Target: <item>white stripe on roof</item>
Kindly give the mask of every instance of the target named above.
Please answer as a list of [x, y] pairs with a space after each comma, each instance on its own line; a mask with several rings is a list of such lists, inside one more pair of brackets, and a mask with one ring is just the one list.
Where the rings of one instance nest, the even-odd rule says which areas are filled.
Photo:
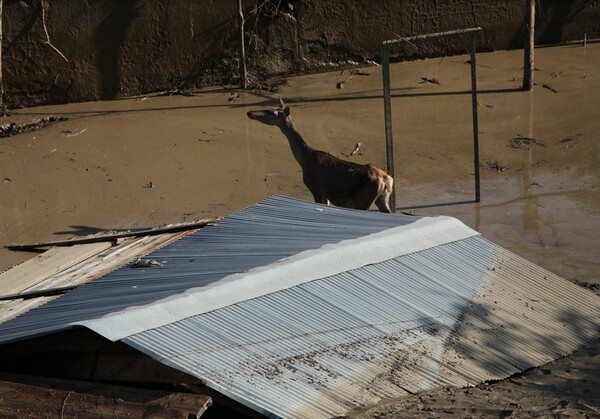
[[438, 387], [475, 385], [483, 381], [501, 379], [528, 368], [540, 365], [567, 354], [596, 335], [600, 324], [600, 298], [588, 290], [561, 278], [497, 246], [480, 236], [475, 236], [317, 280], [130, 336], [122, 341], [162, 363], [199, 378], [209, 387], [263, 414], [273, 417], [312, 419], [349, 415], [348, 410], [363, 408], [384, 400]]
[[325, 245], [318, 249], [308, 250], [265, 266], [252, 269], [247, 272], [229, 275], [215, 282], [202, 287], [192, 288], [182, 293], [142, 306], [132, 307], [95, 319], [77, 322], [71, 324], [85, 326], [114, 341], [148, 330], [167, 325], [189, 317], [202, 314], [231, 305], [266, 295], [312, 281], [431, 248], [475, 236], [479, 234], [454, 218], [448, 217], [422, 218], [408, 225], [400, 226], [358, 238]]

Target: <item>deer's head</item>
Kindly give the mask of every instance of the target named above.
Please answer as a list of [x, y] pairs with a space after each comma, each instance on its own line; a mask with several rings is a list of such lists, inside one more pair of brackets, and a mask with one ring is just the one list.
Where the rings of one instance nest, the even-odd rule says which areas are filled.
[[280, 98], [280, 105], [278, 108], [266, 110], [248, 111], [247, 114], [248, 118], [258, 121], [267, 125], [281, 126], [286, 124], [290, 113], [290, 108]]

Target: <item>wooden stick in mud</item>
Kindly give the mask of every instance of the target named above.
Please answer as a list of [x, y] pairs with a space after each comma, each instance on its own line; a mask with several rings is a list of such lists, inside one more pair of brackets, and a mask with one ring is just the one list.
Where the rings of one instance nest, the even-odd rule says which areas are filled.
[[179, 232], [180, 231], [187, 231], [201, 228], [207, 225], [211, 224], [220, 220], [220, 218], [214, 218], [210, 219], [204, 219], [191, 222], [178, 223], [161, 227], [143, 229], [114, 233], [97, 234], [64, 240], [24, 244], [11, 244], [3, 246], [11, 250], [20, 251], [28, 251], [44, 247], [63, 246], [70, 246], [79, 244], [96, 243], [106, 241], [115, 241], [118, 239], [140, 237]]
[[248, 83], [247, 78], [246, 60], [245, 47], [244, 22], [244, 17], [242, 4], [242, 0], [238, 0], [239, 30], [240, 28], [240, 68], [241, 86], [244, 90], [246, 88]]

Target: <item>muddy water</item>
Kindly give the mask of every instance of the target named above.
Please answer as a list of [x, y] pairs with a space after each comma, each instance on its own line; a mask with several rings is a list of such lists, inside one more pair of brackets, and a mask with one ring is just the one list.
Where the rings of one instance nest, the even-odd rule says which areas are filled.
[[466, 224], [480, 232], [487, 238], [538, 264], [571, 280], [593, 283], [600, 283], [600, 249], [598, 235], [600, 231], [600, 214], [597, 198], [587, 199], [584, 195], [592, 195], [598, 186], [598, 179], [583, 179], [575, 172], [570, 171], [563, 173], [542, 173], [529, 178], [520, 178], [513, 175], [501, 175], [491, 179], [484, 179], [481, 185], [482, 199], [480, 204], [474, 203], [474, 183], [460, 181], [441, 184], [424, 184], [403, 188], [401, 192], [403, 200], [412, 204], [400, 208], [401, 211], [423, 215], [450, 215], [460, 219]]
[[[341, 157], [386, 167], [380, 68], [372, 67], [346, 81], [341, 89], [335, 86], [349, 76], [338, 71], [289, 79], [277, 94], [241, 92], [239, 99], [231, 101], [230, 91], [216, 89], [197, 92], [193, 97], [163, 96], [15, 110], [0, 123], [25, 122], [55, 114], [70, 118], [37, 131], [0, 139], [0, 244], [54, 240], [100, 230], [146, 227], [227, 214], [275, 193], [310, 199], [286, 142], [278, 130], [246, 119], [246, 110], [274, 106], [280, 94], [291, 107], [293, 120], [309, 144]], [[485, 167], [499, 170], [482, 170], [482, 202], [473, 204], [473, 172], [470, 73], [466, 55], [393, 65], [392, 72], [397, 208], [420, 215], [446, 214], [456, 216], [497, 243], [572, 280], [600, 283], [600, 259], [598, 237], [600, 230], [599, 156], [600, 152], [600, 44], [590, 44], [585, 48], [575, 46], [538, 49], [536, 57], [535, 92], [519, 92], [522, 61], [521, 51], [478, 54], [480, 157]], [[0, 249], [0, 271], [33, 256]], [[534, 138], [538, 144], [529, 149], [512, 148], [509, 140], [517, 136]], [[360, 141], [359, 153], [346, 158]]]
[[[598, 235], [600, 231], [600, 188], [598, 160], [600, 153], [600, 126], [596, 113], [600, 91], [600, 62], [594, 54], [595, 50], [573, 47], [538, 50], [535, 92], [531, 93], [518, 91], [521, 81], [516, 63], [521, 60], [521, 52], [482, 53], [478, 58], [480, 159], [482, 164], [482, 202], [475, 205], [471, 139], [472, 135], [470, 96], [460, 93], [470, 87], [465, 57], [454, 57], [396, 66], [392, 72], [392, 86], [397, 96], [393, 101], [396, 153], [397, 205], [399, 209], [421, 215], [445, 214], [455, 216], [496, 242], [535, 262], [572, 280], [596, 283], [600, 280], [600, 249]], [[510, 140], [519, 136], [535, 139], [534, 145], [529, 148], [512, 147]], [[423, 77], [438, 80], [440, 84], [423, 83]]]

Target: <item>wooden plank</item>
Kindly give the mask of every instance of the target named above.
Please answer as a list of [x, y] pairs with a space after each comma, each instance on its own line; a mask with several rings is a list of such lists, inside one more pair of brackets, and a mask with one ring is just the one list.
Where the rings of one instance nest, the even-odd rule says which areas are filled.
[[183, 393], [175, 393], [137, 388], [62, 380], [50, 378], [7, 375], [0, 383], [0, 392], [2, 399], [0, 406], [0, 417], [75, 417], [98, 418], [152, 417], [159, 418], [169, 417], [186, 419], [190, 417], [200, 418], [212, 402], [209, 396]]
[[75, 244], [96, 243], [106, 241], [112, 241], [123, 238], [139, 237], [197, 229], [219, 220], [220, 218], [205, 219], [187, 223], [181, 223], [173, 224], [162, 227], [147, 229], [132, 230], [123, 232], [89, 235], [67, 240], [43, 242], [28, 244], [11, 244], [4, 247], [13, 250], [31, 250], [39, 248], [57, 246], [71, 246]]
[[107, 242], [100, 243], [92, 243], [68, 247], [55, 247], [0, 274], [0, 295], [11, 294], [20, 292], [40, 283], [41, 282], [111, 247], [111, 243]]
[[56, 377], [75, 380], [83, 380], [133, 384], [138, 383], [142, 386], [158, 386], [180, 384], [202, 386], [202, 380], [161, 363], [122, 342], [112, 342], [86, 328], [80, 327], [66, 331], [39, 337], [35, 339], [20, 341], [4, 345], [0, 351], [0, 371]]
[[58, 378], [0, 372], [0, 381], [10, 382], [55, 389], [72, 391], [83, 394], [90, 394], [98, 396], [113, 397], [116, 395], [121, 399], [128, 402], [141, 403], [167, 404], [170, 406], [186, 410], [196, 416], [198, 411], [202, 410], [206, 410], [207, 404], [210, 405], [211, 399], [206, 389], [182, 393], [120, 385], [109, 384], [90, 381], [70, 380]]
[[[0, 381], [14, 382], [41, 387], [106, 397], [116, 396], [125, 401], [146, 404], [153, 404], [171, 408], [183, 409], [193, 417], [199, 417], [211, 404], [215, 393], [202, 384], [201, 380], [165, 365], [121, 342], [111, 342], [84, 327], [41, 337], [35, 339], [5, 345], [0, 353]], [[0, 386], [0, 405], [4, 395]]]
[[[84, 262], [75, 265], [49, 278], [35, 288], [37, 289], [55, 288], [77, 286], [101, 277], [135, 259], [144, 256], [169, 244], [192, 232], [192, 230], [137, 238], [126, 239], [119, 244], [95, 255]], [[0, 323], [4, 322], [53, 299], [58, 296], [47, 296], [22, 300], [0, 301]]]
[[8, 294], [0, 296], [0, 301], [9, 301], [22, 299], [23, 300], [42, 297], [56, 296], [61, 295], [67, 292], [76, 288], [78, 286], [67, 286], [65, 287], [61, 287], [29, 291], [19, 292], [21, 293]]
[[[121, 342], [111, 342], [86, 329], [83, 328], [41, 337], [37, 339], [6, 345], [0, 353], [0, 381], [17, 382], [36, 386], [47, 387], [106, 397], [117, 394], [119, 398], [126, 401], [147, 404], [157, 404], [168, 407], [184, 408], [190, 416], [198, 417], [211, 405], [213, 392], [203, 385], [201, 380], [160, 363]], [[165, 389], [169, 391], [150, 393], [138, 393], [138, 388]], [[0, 385], [0, 404], [2, 404], [2, 389]], [[188, 390], [189, 385], [193, 386], [193, 391]], [[177, 389], [177, 393], [172, 394], [172, 389]], [[195, 396], [187, 395], [194, 392]]]

